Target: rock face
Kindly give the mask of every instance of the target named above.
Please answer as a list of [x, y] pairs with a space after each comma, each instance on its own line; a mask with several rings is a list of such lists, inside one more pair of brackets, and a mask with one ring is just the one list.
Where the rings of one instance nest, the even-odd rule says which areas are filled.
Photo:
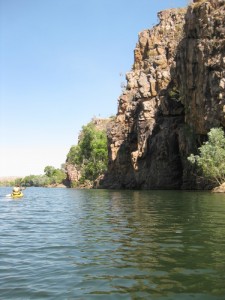
[[71, 186], [71, 183], [76, 182], [78, 182], [80, 180], [81, 176], [81, 172], [77, 169], [75, 165], [67, 163], [65, 168], [66, 168], [67, 177], [68, 185]]
[[176, 59], [177, 63], [176, 73], [179, 87], [182, 95], [182, 101], [186, 109], [185, 114], [186, 123], [193, 127], [196, 133], [201, 134], [206, 134], [210, 128], [215, 127], [225, 126], [225, 71], [225, 20], [224, 1], [214, 0], [209, 1], [198, 1], [188, 8], [186, 16], [185, 31], [186, 36], [179, 45]]
[[225, 183], [222, 183], [220, 186], [216, 187], [211, 191], [214, 193], [225, 193]]
[[191, 174], [192, 168], [187, 161], [187, 156], [198, 148], [211, 127], [225, 126], [225, 100], [224, 96], [225, 78], [224, 70], [225, 60], [224, 0], [212, 0], [210, 1], [196, 1], [187, 9], [172, 9], [158, 13], [160, 23], [150, 30], [146, 30], [140, 33], [138, 42], [134, 51], [134, 64], [132, 70], [126, 74], [127, 84], [125, 90], [119, 98], [118, 111], [115, 121], [108, 135], [109, 159], [108, 172], [99, 184], [102, 188], [158, 189], [203, 188], [203, 183], [197, 182]]

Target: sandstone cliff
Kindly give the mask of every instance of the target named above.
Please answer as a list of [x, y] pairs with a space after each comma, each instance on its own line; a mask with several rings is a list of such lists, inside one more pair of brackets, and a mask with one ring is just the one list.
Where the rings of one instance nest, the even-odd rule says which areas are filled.
[[125, 90], [119, 98], [118, 111], [115, 121], [108, 135], [109, 159], [108, 172], [100, 183], [102, 188], [115, 188], [172, 189], [204, 187], [204, 183], [197, 182], [195, 177], [191, 175], [191, 167], [187, 161], [187, 156], [199, 147], [211, 127], [225, 126], [225, 100], [224, 96], [225, 80], [224, 66], [225, 62], [225, 51], [224, 0], [197, 0], [186, 9], [173, 9], [160, 12], [158, 16], [160, 21], [158, 25], [149, 30], [141, 31], [134, 53], [134, 64], [132, 70], [126, 74], [127, 84]]

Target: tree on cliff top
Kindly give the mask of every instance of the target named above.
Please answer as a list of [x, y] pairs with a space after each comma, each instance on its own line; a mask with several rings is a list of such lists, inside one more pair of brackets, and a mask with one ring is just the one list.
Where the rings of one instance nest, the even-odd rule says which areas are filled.
[[67, 156], [67, 162], [76, 165], [81, 172], [81, 181], [89, 180], [94, 181], [98, 176], [102, 174], [106, 171], [108, 158], [107, 143], [106, 130], [98, 130], [92, 121], [85, 126], [83, 126], [79, 139], [78, 145], [72, 146]]
[[202, 171], [205, 177], [220, 185], [225, 181], [225, 141], [224, 132], [222, 128], [212, 128], [208, 134], [208, 141], [203, 144], [199, 149], [199, 155], [195, 155], [191, 154], [188, 159], [192, 164], [196, 164]]

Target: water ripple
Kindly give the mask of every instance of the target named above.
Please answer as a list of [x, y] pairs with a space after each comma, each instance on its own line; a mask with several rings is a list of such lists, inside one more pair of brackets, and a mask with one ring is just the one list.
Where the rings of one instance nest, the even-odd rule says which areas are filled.
[[225, 201], [224, 197], [208, 193], [143, 191], [108, 191], [61, 189], [27, 188], [24, 199], [14, 201], [3, 197], [10, 192], [8, 188], [1, 188], [0, 243], [0, 299], [129, 299], [225, 299], [225, 250]]

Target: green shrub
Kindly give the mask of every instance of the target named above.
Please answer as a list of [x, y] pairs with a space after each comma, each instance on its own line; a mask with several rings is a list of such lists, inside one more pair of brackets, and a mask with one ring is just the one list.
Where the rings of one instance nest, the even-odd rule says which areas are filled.
[[44, 170], [45, 174], [43, 175], [31, 175], [27, 176], [20, 180], [20, 185], [28, 187], [31, 186], [39, 187], [42, 186], [47, 186], [51, 184], [58, 184], [63, 183], [66, 177], [66, 175], [65, 171], [61, 169], [57, 169], [51, 166], [46, 166]]
[[70, 163], [76, 165], [76, 168], [81, 171], [81, 176], [80, 183], [84, 183], [87, 180], [94, 181], [98, 176], [102, 174], [106, 171], [108, 158], [107, 144], [107, 140], [106, 131], [97, 129], [92, 122], [91, 122], [82, 127], [81, 133], [79, 137], [79, 142], [77, 146], [72, 146], [67, 156], [67, 163]]
[[215, 183], [222, 184], [225, 180], [225, 141], [224, 132], [222, 128], [212, 128], [208, 134], [208, 141], [203, 144], [199, 149], [199, 155], [195, 155], [191, 154], [188, 159], [192, 164], [196, 164], [202, 171], [203, 175], [207, 178], [211, 180]]
[[63, 182], [66, 177], [66, 175], [64, 171], [65, 170], [59, 169], [57, 169], [51, 166], [46, 166], [44, 170], [46, 177], [48, 177], [50, 185], [51, 184], [59, 184]]

